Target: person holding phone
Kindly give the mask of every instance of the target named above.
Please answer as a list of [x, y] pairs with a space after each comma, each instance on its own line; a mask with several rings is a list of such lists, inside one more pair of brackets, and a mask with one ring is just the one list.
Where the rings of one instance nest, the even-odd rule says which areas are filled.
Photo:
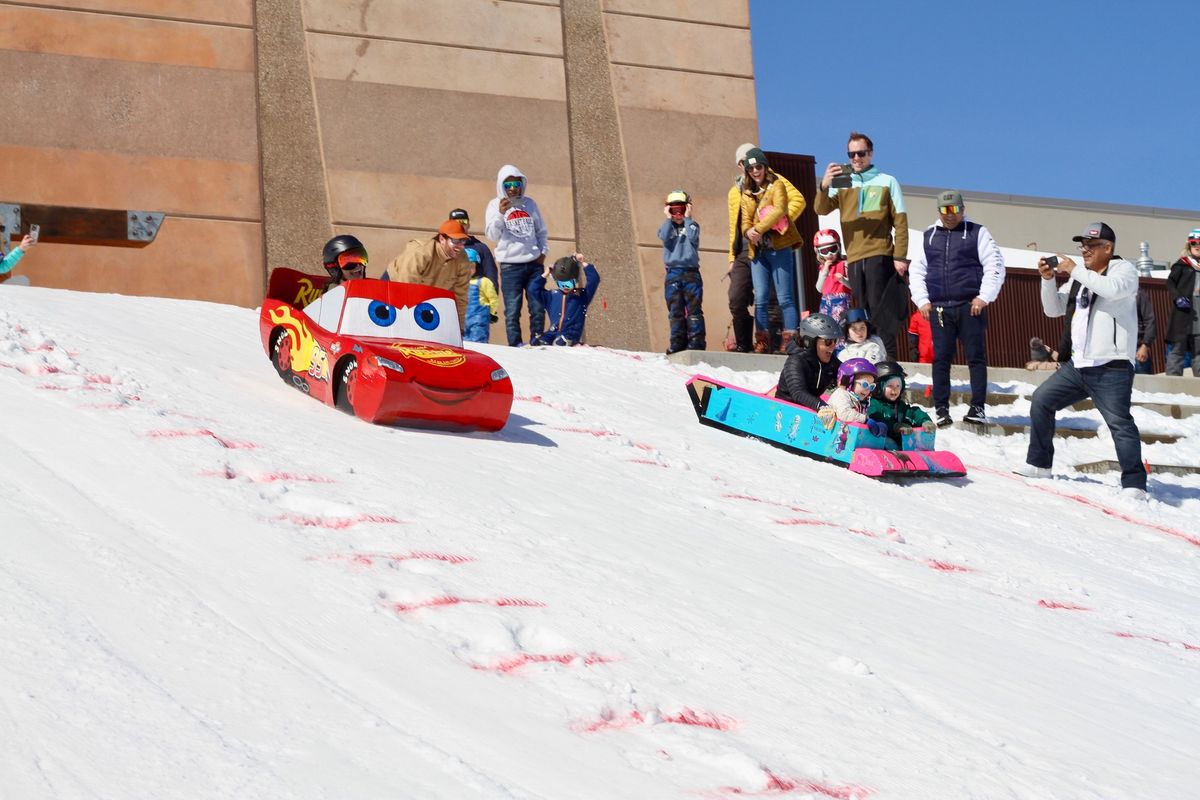
[[881, 172], [873, 164], [873, 142], [866, 134], [855, 131], [849, 134], [847, 155], [850, 160], [850, 174], [846, 175], [846, 165], [830, 162], [821, 178], [813, 207], [819, 216], [839, 210], [843, 243], [847, 256], [847, 271], [856, 303], [867, 310], [885, 343], [889, 359], [896, 358], [896, 338], [907, 320], [908, 294], [905, 278], [908, 266], [908, 221], [900, 185], [894, 177]]
[[[27, 234], [23, 236], [19, 245], [15, 247], [9, 252], [5, 253], [0, 261], [0, 275], [8, 274], [12, 269], [24, 256], [32, 247], [36, 246], [38, 242], [36, 237]], [[7, 244], [8, 237], [7, 232], [0, 225], [0, 239]]]
[[503, 298], [508, 346], [523, 346], [520, 319], [524, 298], [529, 302], [529, 334], [531, 342], [543, 332], [545, 325], [545, 310], [539, 293], [542, 270], [548, 251], [548, 230], [537, 203], [527, 194], [528, 182], [524, 173], [514, 165], [506, 164], [497, 172], [496, 197], [490, 200], [485, 213], [485, 236], [495, 242], [495, 258], [500, 264], [500, 290]]
[[[1051, 478], [1054, 453], [1055, 413], [1089, 397], [1109, 428], [1121, 469], [1121, 494], [1136, 499], [1146, 499], [1147, 475], [1141, 456], [1140, 432], [1130, 412], [1138, 332], [1136, 299], [1139, 277], [1133, 264], [1115, 254], [1115, 232], [1104, 222], [1094, 222], [1073, 238], [1082, 254], [1082, 266], [1063, 254], [1040, 259], [1041, 299], [1045, 314], [1049, 317], [1065, 316], [1065, 333], [1060, 355], [1061, 367], [1036, 389], [1031, 398], [1031, 427], [1026, 463], [1013, 471], [1028, 478]], [[1069, 278], [1061, 289], [1056, 286], [1055, 275]]]

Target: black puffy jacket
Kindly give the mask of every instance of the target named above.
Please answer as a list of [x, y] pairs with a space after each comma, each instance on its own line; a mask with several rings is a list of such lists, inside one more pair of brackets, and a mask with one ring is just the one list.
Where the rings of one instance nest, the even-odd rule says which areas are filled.
[[821, 405], [820, 395], [834, 386], [838, 369], [841, 363], [837, 356], [831, 356], [829, 363], [821, 363], [817, 356], [814, 342], [805, 348], [799, 339], [793, 339], [788, 345], [788, 356], [780, 375], [775, 397], [815, 410]]

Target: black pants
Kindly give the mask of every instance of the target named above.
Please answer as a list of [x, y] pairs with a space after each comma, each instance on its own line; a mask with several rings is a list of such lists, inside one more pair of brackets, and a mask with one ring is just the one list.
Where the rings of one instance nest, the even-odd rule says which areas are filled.
[[961, 340], [969, 371], [971, 391], [970, 405], [983, 409], [986, 401], [987, 378], [986, 343], [987, 313], [986, 307], [977, 317], [970, 314], [970, 303], [962, 303], [951, 306], [934, 303], [930, 310], [930, 324], [932, 335], [934, 358], [932, 370], [932, 396], [934, 407], [938, 409], [949, 408], [950, 382], [950, 366], [956, 355], [957, 344]]
[[[749, 353], [753, 348], [754, 318], [748, 309], [753, 304], [754, 299], [749, 256], [744, 254], [734, 261], [729, 276], [729, 307], [732, 319], [732, 326], [736, 345], [739, 350]], [[769, 330], [773, 339], [778, 338], [782, 329], [782, 316], [775, 293], [773, 284], [770, 290], [768, 314]]]
[[883, 342], [889, 359], [896, 359], [896, 337], [900, 331], [906, 329], [908, 302], [908, 289], [906, 281], [896, 272], [893, 256], [874, 256], [848, 263], [847, 270], [856, 306], [867, 310], [870, 319]]

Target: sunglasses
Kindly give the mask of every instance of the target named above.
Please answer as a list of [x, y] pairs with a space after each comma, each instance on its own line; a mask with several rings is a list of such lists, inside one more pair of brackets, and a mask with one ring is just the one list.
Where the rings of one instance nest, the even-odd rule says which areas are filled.
[[368, 262], [367, 254], [363, 251], [359, 250], [350, 250], [338, 254], [337, 261], [338, 267], [344, 270], [349, 270], [365, 268]]
[[847, 156], [852, 159], [857, 158], [866, 158], [871, 151], [869, 150], [862, 150], [858, 151], [847, 151]]
[[1080, 242], [1077, 246], [1078, 250], [1083, 252], [1095, 249], [1106, 243], [1106, 240], [1094, 240], [1089, 242], [1088, 241]]
[[757, 163], [747, 165], [747, 169], [751, 171], [760, 170], [764, 170], [768, 168], [765, 164]]
[[505, 190], [519, 189], [522, 188], [523, 182], [519, 181], [504, 181], [502, 185]]
[[855, 381], [855, 385], [864, 390], [868, 391], [872, 391], [876, 388], [876, 383], [872, 381], [864, 380]]
[[962, 206], [958, 205], [943, 205], [938, 208], [940, 214], [947, 215], [959, 215], [962, 211]]
[[840, 249], [838, 245], [828, 245], [817, 248], [816, 252], [820, 255], [830, 255], [837, 254]]
[[837, 344], [837, 339], [833, 338], [829, 338], [821, 337], [818, 341], [823, 344], [827, 346], [833, 346]]

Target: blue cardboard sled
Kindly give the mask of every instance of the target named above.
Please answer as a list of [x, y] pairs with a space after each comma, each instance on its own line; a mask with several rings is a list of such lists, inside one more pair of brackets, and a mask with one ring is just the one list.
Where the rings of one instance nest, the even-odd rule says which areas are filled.
[[837, 421], [829, 429], [813, 410], [698, 374], [687, 382], [687, 388], [700, 423], [738, 435], [760, 440], [793, 453], [847, 467], [852, 471], [871, 477], [916, 477], [947, 478], [964, 476], [967, 472], [960, 459], [949, 451], [933, 451], [934, 435], [919, 430], [903, 438], [902, 449], [895, 449], [890, 439], [872, 434], [864, 424]]

